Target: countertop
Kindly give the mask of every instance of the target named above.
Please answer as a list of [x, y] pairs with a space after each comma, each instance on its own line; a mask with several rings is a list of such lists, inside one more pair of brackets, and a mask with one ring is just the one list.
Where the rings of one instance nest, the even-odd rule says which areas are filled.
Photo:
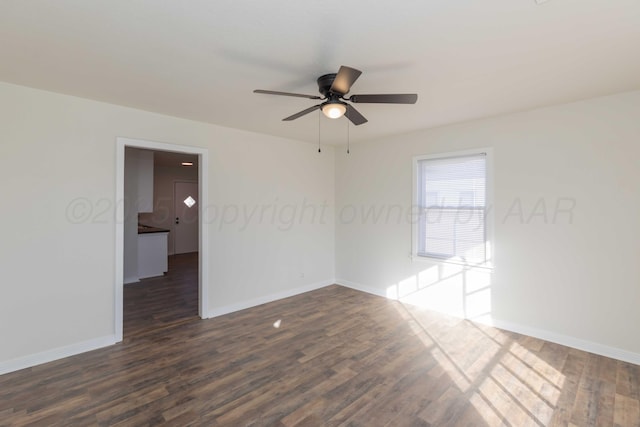
[[138, 234], [162, 233], [167, 233], [171, 231], [168, 229], [159, 228], [145, 225], [139, 223], [138, 228]]

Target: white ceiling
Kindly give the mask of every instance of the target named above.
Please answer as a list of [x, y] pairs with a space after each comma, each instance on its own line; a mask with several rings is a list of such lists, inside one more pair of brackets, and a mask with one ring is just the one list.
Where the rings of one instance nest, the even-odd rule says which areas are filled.
[[[347, 65], [364, 71], [350, 93], [419, 93], [417, 105], [357, 105], [370, 122], [350, 129], [350, 141], [359, 141], [451, 123], [620, 92], [640, 89], [640, 0], [551, 0], [539, 5], [535, 0], [410, 0], [390, 2], [363, 0], [250, 1], [226, 0], [0, 0], [0, 80], [48, 90], [231, 127], [314, 142], [318, 140], [319, 114], [315, 112], [290, 123], [280, 119], [315, 104], [313, 100], [253, 94], [255, 88], [317, 94], [316, 77]], [[346, 118], [334, 121], [321, 117], [320, 128], [323, 143], [343, 143], [346, 139]]]

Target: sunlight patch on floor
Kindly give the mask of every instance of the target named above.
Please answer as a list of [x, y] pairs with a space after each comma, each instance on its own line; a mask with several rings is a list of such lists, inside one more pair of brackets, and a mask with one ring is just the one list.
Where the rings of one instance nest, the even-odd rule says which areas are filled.
[[455, 316], [490, 323], [491, 315], [491, 296], [492, 270], [481, 267], [466, 266], [458, 264], [441, 263], [427, 268], [386, 288], [386, 297], [409, 304]]
[[544, 426], [551, 422], [565, 382], [565, 376], [537, 353], [542, 347], [542, 342], [535, 339], [517, 341], [513, 334], [483, 325], [441, 314], [409, 304], [400, 303], [397, 307], [398, 311], [425, 345], [425, 349], [438, 365], [430, 370], [428, 375], [439, 377], [446, 375], [455, 385], [460, 395], [465, 394], [476, 412], [490, 425]]

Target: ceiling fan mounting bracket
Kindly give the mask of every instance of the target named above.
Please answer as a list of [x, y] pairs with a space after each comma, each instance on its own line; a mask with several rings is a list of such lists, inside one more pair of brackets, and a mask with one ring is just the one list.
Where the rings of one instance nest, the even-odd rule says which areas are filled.
[[337, 74], [335, 73], [331, 73], [320, 76], [317, 80], [319, 91], [323, 96], [329, 99], [331, 94], [332, 94], [331, 90], [330, 90]]

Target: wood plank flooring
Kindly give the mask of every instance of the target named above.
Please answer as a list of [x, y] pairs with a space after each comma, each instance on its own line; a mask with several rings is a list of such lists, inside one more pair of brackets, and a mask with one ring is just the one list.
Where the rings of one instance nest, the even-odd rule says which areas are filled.
[[140, 334], [153, 329], [157, 329], [171, 324], [198, 319], [198, 252], [169, 256], [169, 271], [163, 276], [155, 278], [144, 279], [137, 283], [124, 285], [123, 324], [123, 334], [125, 338]]
[[161, 280], [153, 279], [158, 293], [143, 283], [128, 288], [125, 310], [125, 340], [117, 345], [0, 376], [0, 426], [135, 426], [158, 425], [185, 426], [612, 426], [640, 426], [640, 367], [416, 308], [335, 285], [203, 322], [196, 317], [197, 305], [193, 259], [173, 259], [177, 270]]

